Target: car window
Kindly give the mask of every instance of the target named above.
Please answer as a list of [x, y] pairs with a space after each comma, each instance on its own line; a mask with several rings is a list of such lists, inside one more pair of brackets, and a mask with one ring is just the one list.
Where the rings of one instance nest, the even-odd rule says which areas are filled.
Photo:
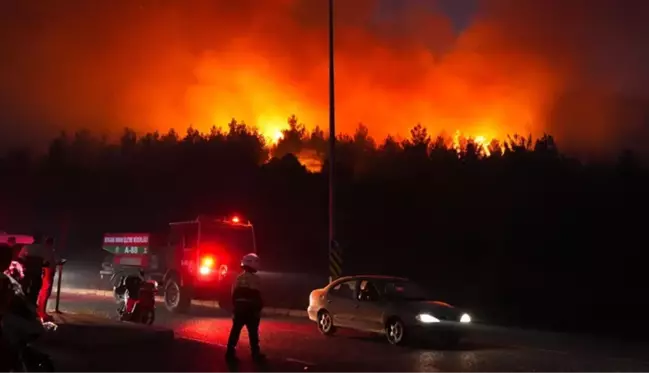
[[379, 300], [380, 296], [379, 291], [378, 293], [377, 286], [372, 281], [366, 280], [362, 280], [360, 284], [359, 289], [358, 299], [362, 301], [375, 301]]
[[356, 280], [351, 280], [347, 281], [338, 284], [329, 290], [329, 294], [337, 297], [349, 299], [355, 299], [355, 290]]
[[384, 293], [387, 297], [408, 300], [426, 300], [430, 298], [428, 292], [417, 284], [413, 282], [409, 281], [392, 281], [386, 283], [384, 287]]

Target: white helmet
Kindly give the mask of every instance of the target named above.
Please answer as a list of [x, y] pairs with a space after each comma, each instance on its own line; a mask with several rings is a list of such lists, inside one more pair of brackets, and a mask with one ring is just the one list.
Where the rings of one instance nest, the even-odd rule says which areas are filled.
[[257, 254], [253, 253], [251, 253], [244, 256], [241, 261], [241, 265], [242, 267], [246, 266], [254, 270], [254, 271], [258, 271], [260, 268], [260, 260]]

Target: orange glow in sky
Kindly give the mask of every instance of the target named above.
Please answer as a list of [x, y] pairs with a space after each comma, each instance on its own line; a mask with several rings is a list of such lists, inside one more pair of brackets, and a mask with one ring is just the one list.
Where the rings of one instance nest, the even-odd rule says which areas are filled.
[[[51, 2], [12, 2], [11, 9], [0, 8], [0, 41], [3, 46], [0, 95], [7, 123], [21, 123], [0, 131], [54, 134], [60, 130], [87, 127], [97, 131], [119, 134], [126, 125], [141, 131], [176, 129], [182, 134], [189, 125], [206, 132], [212, 125], [223, 126], [235, 118], [257, 127], [272, 143], [280, 139], [288, 117], [293, 114], [310, 129], [328, 127], [327, 32], [327, 0], [70, 1]], [[626, 36], [627, 30], [649, 34], [649, 23], [635, 14], [646, 14], [647, 2], [638, 2], [618, 20], [603, 2], [595, 2], [585, 10], [575, 1], [553, 2], [518, 0], [477, 0], [479, 10], [469, 25], [458, 33], [448, 16], [429, 1], [402, 0], [388, 16], [378, 17], [379, 8], [387, 2], [376, 0], [336, 1], [336, 118], [339, 132], [353, 132], [361, 121], [369, 127], [371, 135], [379, 140], [388, 134], [406, 137], [413, 126], [421, 122], [432, 134], [461, 132], [466, 135], [501, 138], [512, 133], [539, 135], [546, 132], [587, 147], [619, 133], [617, 102], [602, 92], [641, 81], [647, 43]], [[610, 53], [601, 53], [606, 44], [599, 40], [616, 40], [615, 63], [609, 63]], [[599, 74], [600, 65], [607, 67], [606, 74]], [[637, 83], [643, 94], [649, 86]]]

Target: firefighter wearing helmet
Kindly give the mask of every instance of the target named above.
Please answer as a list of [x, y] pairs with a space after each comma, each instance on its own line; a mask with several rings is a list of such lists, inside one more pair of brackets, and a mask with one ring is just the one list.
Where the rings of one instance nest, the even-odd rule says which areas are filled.
[[262, 361], [266, 357], [260, 352], [259, 341], [259, 328], [261, 316], [261, 311], [263, 306], [260, 289], [260, 279], [257, 273], [260, 267], [260, 259], [256, 254], [252, 253], [244, 256], [241, 261], [242, 273], [238, 275], [233, 285], [232, 291], [233, 311], [233, 322], [228, 341], [226, 359], [230, 361], [236, 361], [237, 359], [235, 351], [240, 335], [242, 328], [245, 326], [248, 332], [250, 345], [252, 356], [255, 361]]

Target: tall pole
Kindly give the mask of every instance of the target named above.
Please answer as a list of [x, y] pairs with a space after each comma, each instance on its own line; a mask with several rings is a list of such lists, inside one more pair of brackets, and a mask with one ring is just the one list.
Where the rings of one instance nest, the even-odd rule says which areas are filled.
[[331, 259], [332, 252], [335, 250], [335, 226], [334, 211], [335, 167], [335, 143], [336, 139], [335, 120], [335, 91], [334, 54], [334, 0], [328, 0], [329, 15], [328, 19], [329, 23], [329, 255]]
[[[57, 264], [55, 268], [58, 270], [57, 289], [55, 304], [55, 313], [59, 314], [63, 312], [60, 311], [60, 295], [61, 291], [63, 270], [63, 266], [65, 262], [61, 254], [62, 251], [64, 251], [64, 247], [66, 247], [69, 230], [70, 220], [70, 214], [67, 210], [62, 222], [61, 233], [61, 240], [57, 240], [57, 244], [55, 247], [58, 252], [56, 256]], [[51, 293], [51, 287], [50, 290]]]

